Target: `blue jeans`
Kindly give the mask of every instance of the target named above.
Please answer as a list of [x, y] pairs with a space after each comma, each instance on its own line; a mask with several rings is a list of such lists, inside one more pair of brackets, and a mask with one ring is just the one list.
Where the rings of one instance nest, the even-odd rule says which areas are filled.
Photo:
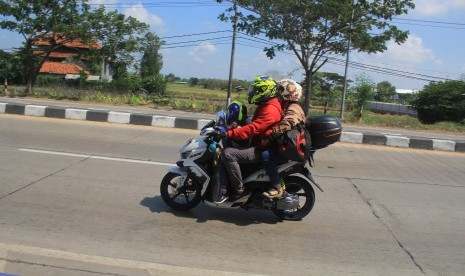
[[281, 186], [281, 180], [278, 172], [277, 165], [280, 162], [286, 161], [285, 159], [280, 156], [276, 149], [270, 149], [262, 151], [261, 156], [261, 162], [270, 179], [270, 185], [277, 189]]

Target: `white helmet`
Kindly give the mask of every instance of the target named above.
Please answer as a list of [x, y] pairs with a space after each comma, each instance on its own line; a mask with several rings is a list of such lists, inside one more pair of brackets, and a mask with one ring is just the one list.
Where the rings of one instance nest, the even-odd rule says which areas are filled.
[[284, 100], [289, 101], [299, 102], [301, 100], [302, 96], [302, 86], [295, 81], [290, 79], [283, 79], [278, 82], [278, 93], [280, 97]]

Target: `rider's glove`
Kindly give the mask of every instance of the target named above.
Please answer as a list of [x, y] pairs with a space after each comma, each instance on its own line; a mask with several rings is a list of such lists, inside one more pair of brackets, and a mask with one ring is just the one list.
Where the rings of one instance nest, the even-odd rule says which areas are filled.
[[226, 133], [227, 132], [227, 128], [224, 126], [220, 126], [216, 129], [223, 133]]
[[270, 140], [270, 139], [266, 137], [262, 139], [260, 145], [263, 147], [267, 147], [269, 146], [271, 141]]
[[215, 133], [216, 136], [220, 138], [225, 138], [227, 136], [226, 133], [227, 132], [224, 132], [217, 130]]
[[226, 128], [221, 126], [222, 127], [217, 127], [215, 131], [215, 136], [221, 139], [221, 138], [225, 138], [226, 136]]

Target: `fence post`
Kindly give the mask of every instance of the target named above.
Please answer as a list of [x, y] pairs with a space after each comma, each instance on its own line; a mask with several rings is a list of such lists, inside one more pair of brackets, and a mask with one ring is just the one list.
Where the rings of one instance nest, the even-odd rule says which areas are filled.
[[5, 78], [4, 85], [4, 89], [3, 90], [5, 91], [3, 91], [6, 97], [8, 93], [8, 84], [6, 76]]

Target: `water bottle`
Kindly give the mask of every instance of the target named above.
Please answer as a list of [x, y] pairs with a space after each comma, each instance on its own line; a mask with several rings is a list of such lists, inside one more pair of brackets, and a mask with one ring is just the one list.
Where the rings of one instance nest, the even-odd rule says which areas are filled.
[[217, 147], [217, 143], [216, 141], [212, 141], [209, 145], [208, 148], [210, 152], [215, 152]]

